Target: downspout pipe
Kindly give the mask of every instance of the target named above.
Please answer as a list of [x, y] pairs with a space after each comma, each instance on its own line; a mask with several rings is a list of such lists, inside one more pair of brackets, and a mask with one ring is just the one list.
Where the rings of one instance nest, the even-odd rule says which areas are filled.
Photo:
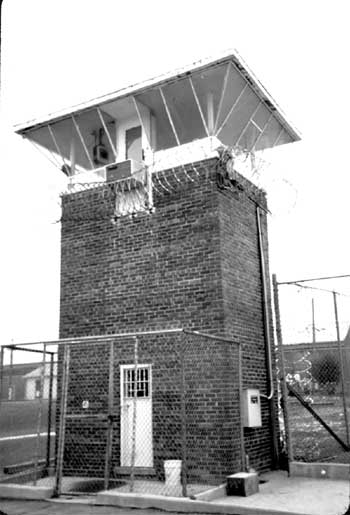
[[262, 288], [263, 319], [264, 325], [264, 332], [267, 368], [267, 375], [268, 391], [267, 395], [260, 394], [269, 401], [272, 433], [273, 451], [273, 460], [275, 465], [278, 463], [278, 439], [276, 423], [276, 413], [274, 401], [274, 389], [272, 363], [272, 343], [270, 325], [268, 294], [265, 259], [265, 254], [263, 244], [261, 221], [261, 209], [258, 205], [256, 208], [256, 214], [258, 238], [258, 245], [260, 264]]
[[268, 400], [272, 400], [274, 393], [274, 389], [272, 369], [271, 344], [271, 335], [269, 319], [268, 306], [267, 286], [266, 277], [265, 254], [263, 244], [261, 222], [261, 211], [259, 205], [256, 208], [256, 213], [258, 236], [258, 242], [260, 266], [261, 271], [262, 287], [263, 316], [264, 322], [264, 333], [266, 349], [267, 369], [269, 389], [268, 395], [264, 397]]

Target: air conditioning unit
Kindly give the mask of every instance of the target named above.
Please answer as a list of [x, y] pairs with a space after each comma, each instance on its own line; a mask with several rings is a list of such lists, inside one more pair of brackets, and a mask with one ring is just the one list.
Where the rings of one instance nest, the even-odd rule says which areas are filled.
[[133, 174], [141, 170], [144, 166], [143, 162], [136, 161], [132, 159], [127, 160], [122, 162], [110, 164], [105, 167], [106, 171], [106, 182], [114, 182], [128, 178], [132, 177]]

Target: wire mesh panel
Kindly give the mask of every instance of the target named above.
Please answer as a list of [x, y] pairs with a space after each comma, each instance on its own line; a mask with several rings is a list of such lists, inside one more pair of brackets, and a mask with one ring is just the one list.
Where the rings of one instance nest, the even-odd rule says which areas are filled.
[[[110, 347], [109, 343], [96, 341], [82, 343], [78, 342], [69, 346], [69, 361], [66, 365], [65, 381], [60, 381], [60, 397], [61, 401], [59, 418], [64, 421], [60, 425], [61, 434], [60, 439], [61, 444], [58, 451], [61, 456], [59, 473], [63, 480], [59, 482], [59, 493], [70, 492], [92, 492], [103, 488], [107, 455], [108, 413], [109, 399], [109, 375]], [[61, 371], [63, 368], [63, 347], [59, 352]], [[88, 481], [84, 481], [83, 478], [92, 478]]]
[[114, 480], [127, 483], [120, 490], [125, 491], [178, 495], [182, 492], [181, 479], [182, 439], [183, 433], [181, 403], [181, 349], [182, 333], [161, 333], [150, 335], [138, 336], [131, 339], [119, 339], [115, 349], [115, 365], [114, 397], [120, 408], [116, 410], [113, 437], [113, 454], [112, 463]]
[[217, 484], [232, 468], [233, 464], [239, 462], [240, 444], [239, 427], [238, 351], [234, 344], [191, 333], [178, 332], [136, 337], [132, 343], [119, 341], [115, 350], [115, 399], [120, 399], [120, 416], [116, 415], [113, 444], [113, 480], [127, 482], [117, 490], [177, 496], [193, 495], [213, 484]]
[[239, 369], [238, 348], [233, 343], [217, 339], [212, 339], [207, 336], [188, 333], [185, 340], [183, 361], [184, 371], [184, 412], [186, 432], [187, 472], [187, 481], [211, 484], [216, 484], [222, 482], [223, 478], [234, 470], [240, 470], [240, 426]]
[[287, 412], [290, 445], [289, 450], [290, 458], [299, 461], [346, 461], [350, 442], [349, 431], [349, 375], [350, 371], [349, 352], [350, 347], [348, 310], [350, 297], [350, 280], [346, 277], [320, 280], [280, 283], [278, 287], [281, 327], [280, 350], [282, 354], [284, 378], [288, 395], [284, 395], [284, 408]]
[[35, 485], [43, 477], [53, 472], [55, 443], [55, 410], [57, 390], [57, 367], [55, 349], [39, 343], [28, 348], [17, 348], [13, 346], [4, 346], [1, 351], [0, 382], [1, 386], [0, 403], [0, 481], [9, 483], [28, 482]]
[[[317, 401], [309, 404], [313, 411], [312, 413], [294, 397], [290, 397], [288, 401], [288, 409], [291, 422], [290, 426], [293, 449], [293, 457], [295, 461], [310, 462], [319, 462], [326, 461], [345, 462], [349, 461], [349, 453], [346, 449], [336, 437], [340, 438], [342, 442], [346, 442], [342, 409], [338, 402], [321, 401]], [[315, 418], [313, 412], [321, 418]]]
[[[320, 461], [331, 458], [335, 458], [344, 452], [344, 448], [335, 437], [332, 432], [347, 445], [347, 426], [344, 411], [344, 399], [341, 380], [341, 373], [339, 353], [336, 348], [308, 346], [304, 349], [284, 350], [284, 357], [285, 369], [287, 374], [286, 378], [289, 392], [287, 407], [289, 413], [291, 437], [293, 444], [293, 454], [295, 460], [308, 461]], [[302, 399], [309, 408], [305, 407], [298, 399]]]

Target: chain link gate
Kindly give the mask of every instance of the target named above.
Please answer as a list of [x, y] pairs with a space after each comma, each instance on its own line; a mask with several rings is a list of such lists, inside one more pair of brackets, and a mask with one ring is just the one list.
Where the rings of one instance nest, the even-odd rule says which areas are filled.
[[56, 347], [41, 343], [28, 346], [5, 345], [1, 347], [0, 372], [0, 482], [5, 483], [27, 483], [35, 486], [46, 476], [53, 472], [55, 464], [55, 413], [57, 386], [57, 362]]
[[57, 455], [56, 488], [56, 494], [93, 492], [108, 487], [109, 477], [110, 445], [113, 426], [111, 408], [113, 400], [113, 351], [114, 343], [96, 340], [82, 343], [76, 342], [72, 345], [68, 344], [59, 348], [59, 374], [60, 380], [58, 386], [60, 404], [58, 409], [59, 435]]

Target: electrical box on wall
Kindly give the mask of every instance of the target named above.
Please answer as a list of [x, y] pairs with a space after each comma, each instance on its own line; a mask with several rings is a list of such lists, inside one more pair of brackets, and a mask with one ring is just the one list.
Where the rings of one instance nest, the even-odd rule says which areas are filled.
[[244, 389], [243, 392], [243, 423], [244, 427], [254, 428], [262, 426], [261, 415], [260, 393], [258, 389]]

